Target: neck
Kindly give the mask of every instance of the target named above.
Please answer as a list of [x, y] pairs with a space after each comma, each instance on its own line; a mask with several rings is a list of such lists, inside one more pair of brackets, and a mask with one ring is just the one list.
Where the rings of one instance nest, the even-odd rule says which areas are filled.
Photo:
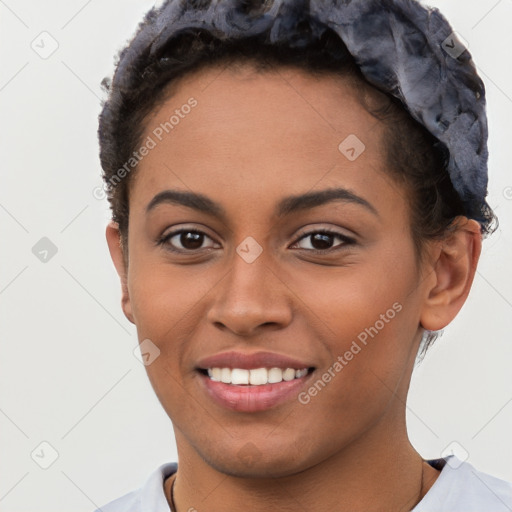
[[[218, 511], [235, 512], [242, 508], [257, 512], [273, 509], [289, 512], [299, 509], [324, 511], [333, 510], [356, 512], [375, 512], [385, 510], [401, 512], [410, 511], [423, 497], [433, 484], [439, 472], [423, 461], [411, 445], [407, 437], [404, 418], [401, 428], [395, 424], [391, 433], [387, 423], [381, 422], [365, 433], [340, 452], [331, 457], [295, 474], [277, 478], [243, 478], [220, 473], [210, 466], [189, 446], [183, 443], [177, 443], [181, 448], [179, 468], [174, 485], [174, 500], [178, 512], [197, 509], [206, 512]], [[166, 483], [166, 495], [169, 500], [171, 480]], [[177, 440], [184, 440], [177, 431]]]

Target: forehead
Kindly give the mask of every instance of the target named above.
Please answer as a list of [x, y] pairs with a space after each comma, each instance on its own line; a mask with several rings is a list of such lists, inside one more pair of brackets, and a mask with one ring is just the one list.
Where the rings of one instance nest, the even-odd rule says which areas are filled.
[[[183, 108], [193, 98], [198, 102], [190, 114], [184, 114], [194, 122], [181, 122], [173, 127], [173, 135], [180, 133], [184, 136], [204, 141], [204, 135], [212, 136], [209, 124], [214, 121], [226, 129], [215, 133], [218, 139], [227, 134], [232, 138], [234, 130], [243, 129], [239, 136], [245, 136], [249, 133], [258, 133], [260, 137], [256, 142], [260, 141], [263, 134], [261, 129], [265, 124], [273, 129], [266, 132], [269, 138], [280, 129], [284, 135], [295, 135], [307, 140], [316, 140], [331, 136], [336, 140], [344, 134], [358, 132], [361, 138], [368, 140], [380, 135], [381, 130], [375, 130], [378, 121], [360, 104], [361, 93], [376, 89], [367, 86], [363, 91], [357, 88], [359, 84], [349, 77], [327, 73], [317, 76], [291, 66], [277, 67], [273, 70], [259, 71], [249, 64], [236, 64], [225, 67], [211, 66], [197, 70], [170, 84], [164, 91], [165, 100], [156, 107], [147, 119], [146, 133], [150, 134], [159, 123], [169, 120], [169, 115]], [[245, 146], [250, 141], [246, 137]], [[166, 141], [172, 143], [172, 137]]]
[[284, 194], [302, 193], [308, 189], [342, 185], [348, 188], [363, 190], [366, 195], [376, 199], [385, 186], [397, 187], [386, 172], [386, 160], [383, 125], [363, 107], [354, 89], [345, 78], [337, 75], [316, 76], [292, 67], [280, 67], [273, 71], [256, 71], [251, 65], [235, 68], [210, 67], [191, 73], [169, 87], [165, 98], [147, 118], [143, 141], [152, 140], [154, 146], [139, 164], [133, 185], [133, 199], [149, 201], [154, 194], [165, 188], [192, 189], [201, 192], [225, 196], [224, 192], [236, 190], [244, 195], [244, 200], [261, 200], [262, 193], [273, 200]]

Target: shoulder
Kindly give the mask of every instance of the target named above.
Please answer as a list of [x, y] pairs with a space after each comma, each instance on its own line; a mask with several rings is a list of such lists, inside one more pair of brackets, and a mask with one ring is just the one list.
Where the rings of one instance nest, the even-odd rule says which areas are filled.
[[161, 465], [151, 474], [142, 487], [116, 499], [98, 508], [93, 512], [168, 512], [169, 508], [163, 487], [165, 479], [177, 471], [177, 463], [167, 463]]
[[411, 512], [510, 512], [512, 508], [512, 483], [497, 478], [474, 468], [470, 463], [461, 461], [454, 454], [442, 459], [427, 461], [442, 471], [436, 481], [420, 503]]

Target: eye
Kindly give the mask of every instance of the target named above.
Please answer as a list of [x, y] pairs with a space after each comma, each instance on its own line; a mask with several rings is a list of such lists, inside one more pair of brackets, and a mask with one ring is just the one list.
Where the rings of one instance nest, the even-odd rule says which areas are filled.
[[[189, 252], [196, 251], [200, 249], [207, 249], [221, 247], [217, 244], [210, 237], [201, 231], [189, 229], [182, 229], [180, 230], [174, 231], [163, 236], [158, 242], [158, 244], [164, 246], [171, 251], [180, 252]], [[202, 245], [207, 241], [208, 245]]]
[[[324, 230], [311, 231], [302, 236], [295, 244], [301, 249], [311, 250], [312, 251], [323, 252], [331, 250], [337, 250], [343, 246], [355, 244], [355, 240], [340, 233], [324, 229]], [[336, 238], [342, 242], [335, 244]]]

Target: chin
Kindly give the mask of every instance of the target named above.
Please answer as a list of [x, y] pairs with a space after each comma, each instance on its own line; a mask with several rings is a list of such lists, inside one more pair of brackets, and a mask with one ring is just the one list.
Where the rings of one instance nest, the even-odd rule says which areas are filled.
[[229, 476], [241, 478], [277, 478], [291, 476], [307, 469], [316, 463], [308, 461], [305, 452], [294, 449], [291, 445], [287, 451], [282, 445], [278, 449], [268, 445], [265, 450], [260, 449], [253, 443], [248, 441], [237, 448], [231, 444], [227, 451], [212, 453], [210, 449], [199, 454], [207, 464], [217, 471]]

